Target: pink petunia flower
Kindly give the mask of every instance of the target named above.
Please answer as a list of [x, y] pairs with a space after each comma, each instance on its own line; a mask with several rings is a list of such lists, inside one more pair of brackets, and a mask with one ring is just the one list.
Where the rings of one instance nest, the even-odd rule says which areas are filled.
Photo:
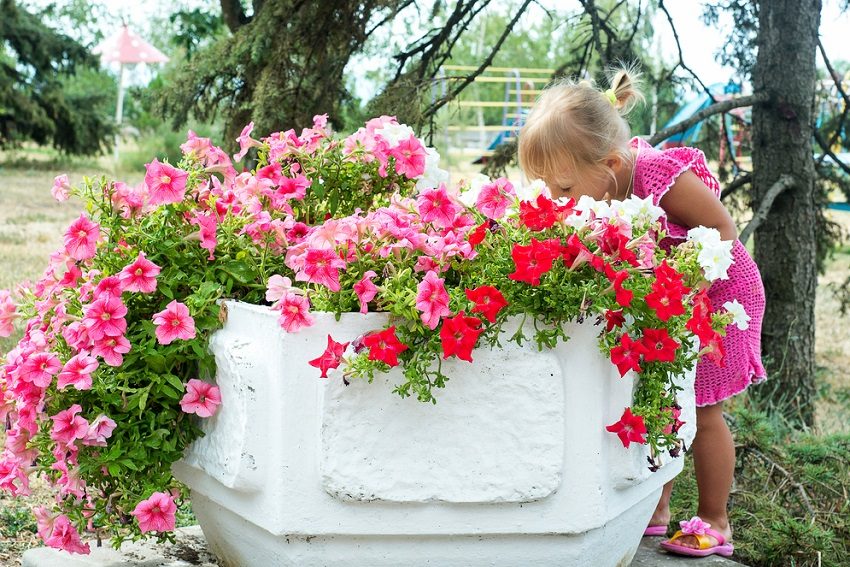
[[100, 225], [92, 221], [81, 214], [79, 218], [72, 223], [66, 231], [64, 235], [64, 240], [65, 252], [72, 258], [76, 260], [83, 260], [91, 258], [95, 255], [97, 243], [100, 237]]
[[149, 204], [154, 205], [177, 203], [181, 202], [185, 196], [188, 172], [176, 168], [166, 163], [162, 163], [155, 159], [150, 163], [146, 165], [145, 183], [149, 192]]
[[70, 196], [70, 191], [71, 187], [68, 176], [66, 174], [62, 174], [55, 177], [53, 185], [51, 189], [51, 194], [57, 202], [62, 202], [67, 201]]
[[426, 151], [422, 144], [414, 135], [410, 135], [410, 137], [399, 141], [398, 144], [389, 151], [389, 155], [395, 159], [395, 168], [396, 172], [406, 176], [411, 180], [423, 174], [425, 170]]
[[163, 532], [175, 530], [175, 520], [176, 506], [171, 495], [163, 492], [154, 492], [149, 498], [140, 502], [131, 513], [137, 520], [142, 533], [153, 531]]
[[124, 317], [127, 313], [127, 308], [118, 296], [106, 295], [85, 307], [83, 322], [87, 329], [88, 335], [91, 339], [97, 341], [106, 336], [114, 337], [123, 336], [127, 328], [127, 323]]
[[79, 404], [74, 404], [68, 409], [61, 411], [50, 418], [54, 423], [50, 436], [56, 442], [68, 445], [72, 444], [76, 439], [81, 439], [85, 437], [89, 429], [89, 423], [82, 417], [77, 415], [82, 409]]
[[108, 417], [102, 414], [92, 421], [87, 432], [82, 441], [82, 445], [95, 446], [107, 446], [106, 441], [112, 434], [117, 425], [115, 421]]
[[295, 332], [304, 327], [313, 325], [314, 321], [309, 311], [310, 306], [309, 301], [305, 296], [292, 293], [286, 293], [276, 305], [282, 311], [278, 321], [282, 328], [288, 332]]
[[421, 282], [417, 285], [416, 308], [422, 312], [421, 319], [426, 326], [432, 330], [436, 328], [439, 323], [441, 318], [452, 314], [448, 306], [450, 298], [444, 286], [444, 279], [439, 278], [435, 271], [429, 271]]
[[93, 297], [100, 299], [105, 299], [109, 296], [119, 298], [124, 291], [122, 281], [118, 275], [113, 275], [104, 278], [99, 281], [93, 292]]
[[451, 199], [448, 193], [445, 185], [441, 184], [439, 188], [423, 191], [418, 198], [416, 203], [423, 222], [430, 222], [439, 227], [443, 228], [447, 228], [451, 227], [457, 214], [463, 209]]
[[267, 301], [274, 303], [281, 299], [286, 293], [294, 291], [290, 278], [279, 275], [272, 275], [269, 279], [265, 296]]
[[215, 214], [211, 213], [203, 214], [195, 212], [190, 220], [190, 223], [199, 227], [197, 235], [201, 242], [201, 248], [207, 249], [209, 253], [208, 260], [212, 261], [215, 258], [214, 253], [218, 243], [217, 238], [217, 223]]
[[14, 330], [13, 322], [18, 316], [15, 303], [12, 299], [8, 290], [0, 290], [0, 337], [7, 337], [11, 335]]
[[56, 354], [49, 352], [37, 352], [28, 356], [17, 370], [21, 380], [31, 383], [41, 388], [47, 388], [50, 384], [54, 375], [61, 369], [62, 365]]
[[150, 293], [156, 290], [157, 282], [156, 277], [160, 274], [161, 268], [146, 258], [145, 253], [141, 251], [135, 261], [122, 269], [118, 276], [124, 291]]
[[69, 385], [73, 385], [78, 390], [86, 390], [91, 389], [92, 383], [92, 374], [99, 366], [97, 359], [89, 355], [87, 351], [83, 350], [68, 361], [58, 376], [57, 382], [57, 386], [60, 390]]
[[221, 403], [221, 397], [219, 388], [212, 384], [196, 379], [190, 379], [186, 385], [186, 393], [180, 401], [181, 409], [186, 413], [192, 413], [196, 414], [200, 417], [210, 417], [216, 412], [217, 408]]
[[504, 215], [508, 206], [511, 202], [511, 198], [516, 195], [513, 185], [505, 178], [499, 178], [491, 183], [485, 184], [481, 188], [476, 201], [476, 206], [481, 213], [491, 219], [497, 220], [501, 219]]
[[333, 249], [321, 249], [311, 248], [307, 252], [304, 258], [304, 263], [303, 270], [296, 273], [296, 281], [306, 281], [326, 286], [330, 290], [335, 292], [340, 290], [339, 276], [339, 269], [345, 268], [346, 264]]
[[194, 319], [190, 316], [189, 308], [176, 300], [172, 300], [163, 311], [156, 313], [153, 317], [154, 324], [157, 325], [156, 334], [159, 343], [166, 345], [177, 339], [187, 340], [195, 338], [196, 335], [194, 323]]
[[123, 355], [131, 350], [131, 345], [127, 338], [123, 336], [114, 337], [110, 336], [105, 336], [104, 338], [94, 343], [92, 350], [92, 355], [102, 357], [105, 363], [110, 366], [116, 367], [121, 366], [123, 359]]
[[50, 537], [45, 540], [45, 544], [50, 547], [63, 550], [71, 553], [86, 554], [90, 554], [90, 548], [88, 543], [83, 544], [76, 529], [71, 523], [67, 516], [63, 515], [59, 515], [54, 521]]
[[378, 289], [371, 280], [377, 275], [375, 271], [370, 270], [364, 273], [363, 278], [354, 284], [353, 289], [357, 296], [360, 304], [360, 312], [364, 313], [368, 312], [368, 304], [377, 295]]
[[251, 147], [261, 147], [262, 144], [257, 140], [250, 137], [250, 135], [254, 127], [254, 123], [253, 121], [244, 127], [236, 141], [240, 144], [240, 151], [236, 154], [233, 155], [233, 161], [236, 162], [242, 159]]

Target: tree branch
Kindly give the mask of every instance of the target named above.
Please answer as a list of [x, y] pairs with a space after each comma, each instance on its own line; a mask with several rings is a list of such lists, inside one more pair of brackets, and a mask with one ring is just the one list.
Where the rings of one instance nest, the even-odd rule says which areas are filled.
[[[831, 148], [840, 137], [847, 116], [850, 109], [850, 98], [844, 89], [839, 75], [832, 66], [822, 43], [819, 38], [818, 43], [819, 50], [829, 73], [836, 87], [844, 102], [844, 107], [835, 130], [826, 146]], [[823, 153], [815, 165], [820, 166], [823, 162], [827, 154]]]
[[739, 189], [752, 181], [752, 174], [749, 172], [739, 176], [732, 181], [722, 190], [720, 198], [721, 202], [724, 200]]
[[830, 148], [823, 139], [817, 131], [818, 130], [813, 130], [814, 137], [823, 150], [824, 154], [830, 156], [834, 161], [844, 172], [850, 175], [850, 166], [841, 161], [837, 156]]
[[[688, 72], [699, 84], [709, 97], [712, 102], [716, 102], [716, 100], [706, 85], [701, 80], [696, 73], [685, 64], [678, 34], [672, 17], [664, 4], [664, 0], [659, 0], [658, 3], [659, 8], [663, 11], [670, 25], [677, 46], [679, 59], [677, 66], [680, 66]], [[671, 74], [675, 70], [675, 66], [671, 71]]]
[[755, 93], [755, 94], [715, 103], [708, 107], [694, 114], [693, 116], [674, 125], [656, 132], [648, 141], [651, 145], [655, 145], [665, 140], [675, 134], [681, 133], [697, 123], [705, 119], [710, 116], [720, 113], [727, 112], [732, 109], [741, 107], [750, 106], [755, 103], [764, 101], [768, 99], [768, 94], [764, 92]]
[[744, 449], [761, 459], [783, 475], [788, 482], [799, 492], [804, 505], [811, 516], [813, 517], [817, 515], [816, 511], [804, 486], [799, 482], [795, 478], [790, 472], [759, 450], [754, 448], [748, 447]]
[[447, 103], [453, 99], [480, 75], [487, 67], [491, 65], [494, 58], [497, 53], [519, 19], [533, 0], [525, 0], [513, 18], [506, 27], [487, 57], [476, 70], [459, 82], [457, 86], [444, 96], [438, 99], [422, 112], [423, 119], [426, 119], [433, 115]]
[[231, 32], [234, 32], [242, 26], [250, 22], [251, 18], [247, 17], [240, 0], [220, 0], [220, 4], [222, 13], [222, 18], [225, 23]]
[[749, 223], [741, 233], [739, 239], [742, 244], [746, 244], [747, 240], [763, 221], [767, 218], [774, 201], [779, 194], [791, 187], [795, 184], [795, 179], [789, 175], [782, 175], [771, 187], [765, 195], [761, 202], [757, 211]]
[[600, 59], [602, 66], [608, 66], [606, 55], [602, 48], [599, 32], [601, 26], [598, 12], [597, 11], [594, 0], [579, 0], [590, 18], [592, 29], [592, 40]]

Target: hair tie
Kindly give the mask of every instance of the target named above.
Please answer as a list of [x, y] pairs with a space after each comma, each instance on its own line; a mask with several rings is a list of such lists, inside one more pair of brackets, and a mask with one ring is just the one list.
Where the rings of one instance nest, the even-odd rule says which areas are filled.
[[615, 94], [614, 90], [610, 88], [603, 92], [603, 93], [612, 105], [612, 106], [616, 106], [617, 100], [616, 94]]

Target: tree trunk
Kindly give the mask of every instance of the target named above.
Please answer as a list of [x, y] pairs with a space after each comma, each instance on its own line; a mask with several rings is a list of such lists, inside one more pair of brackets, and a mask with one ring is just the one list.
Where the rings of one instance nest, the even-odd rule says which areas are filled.
[[763, 350], [770, 380], [767, 384], [754, 390], [754, 394], [797, 424], [812, 425], [814, 417], [814, 311], [816, 286], [815, 175], [812, 153], [812, 112], [816, 75], [816, 52], [822, 0], [760, 0], [759, 5], [758, 55], [753, 72], [753, 92], [767, 92], [768, 100], [753, 105], [753, 211], [757, 210], [768, 191], [782, 175], [791, 175], [795, 184], [776, 198], [769, 215], [755, 232], [755, 258], [761, 270], [765, 286], [767, 304], [762, 331]]

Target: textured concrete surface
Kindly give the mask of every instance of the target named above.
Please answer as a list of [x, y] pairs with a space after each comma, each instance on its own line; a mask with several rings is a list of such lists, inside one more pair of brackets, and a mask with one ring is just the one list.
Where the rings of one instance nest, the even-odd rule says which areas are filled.
[[199, 526], [191, 526], [176, 530], [176, 544], [167, 544], [157, 545], [154, 541], [126, 543], [118, 550], [113, 549], [106, 541], [101, 548], [96, 547], [96, 542], [90, 540], [91, 555], [74, 555], [51, 548], [43, 547], [32, 549], [24, 553], [21, 567], [187, 567], [191, 566], [204, 567], [217, 567], [219, 564], [207, 548], [206, 542]]
[[741, 564], [728, 558], [717, 556], [712, 556], [701, 558], [682, 557], [669, 554], [659, 548], [658, 543], [664, 539], [660, 537], [644, 537], [632, 563], [630, 567], [741, 567]]
[[[119, 552], [109, 547], [96, 548], [92, 546], [92, 554], [88, 556], [68, 555], [49, 548], [41, 548], [30, 550], [24, 555], [23, 567], [187, 567], [191, 566], [210, 567], [218, 567], [219, 565], [209, 551], [199, 525], [177, 530], [177, 545], [159, 545], [151, 542], [130, 544], [125, 544]], [[701, 559], [676, 557], [659, 550], [657, 544], [663, 538], [644, 538], [630, 567], [726, 567], [733, 567], [741, 565], [729, 559], [715, 556]], [[587, 565], [593, 567], [593, 559], [589, 558]]]

